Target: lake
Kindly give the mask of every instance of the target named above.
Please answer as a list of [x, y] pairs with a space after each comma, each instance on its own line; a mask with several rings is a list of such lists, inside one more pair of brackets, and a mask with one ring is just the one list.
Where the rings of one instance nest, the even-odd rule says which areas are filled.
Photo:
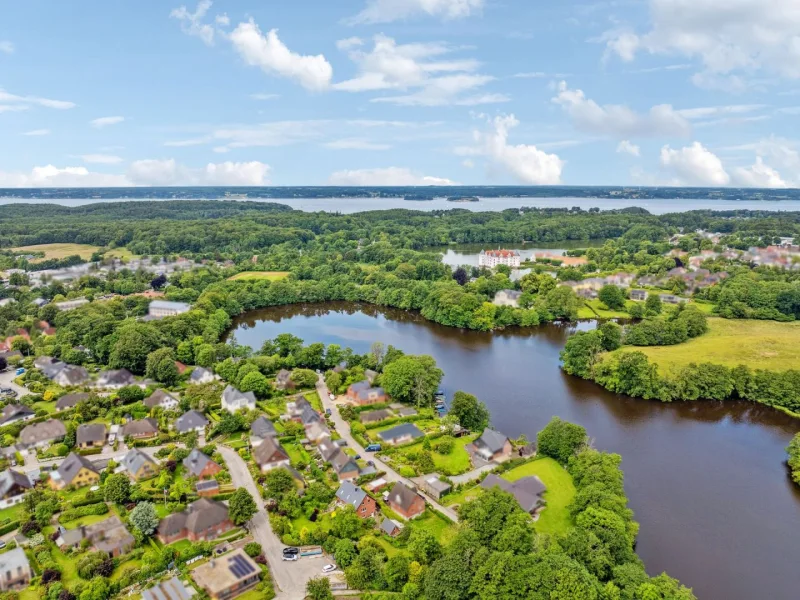
[[587, 248], [602, 247], [606, 240], [583, 240], [579, 241], [570, 240], [551, 243], [538, 242], [531, 244], [455, 244], [447, 246], [425, 248], [424, 251], [434, 251], [443, 253], [442, 262], [453, 267], [462, 266], [478, 266], [480, 251], [499, 248], [518, 251], [522, 261], [532, 258], [536, 252], [547, 252], [560, 255], [567, 250]]
[[442, 386], [449, 398], [458, 389], [475, 394], [490, 407], [493, 426], [512, 438], [524, 433], [532, 439], [554, 414], [584, 426], [598, 449], [622, 454], [629, 501], [641, 526], [637, 550], [652, 575], [666, 571], [692, 588], [700, 600], [796, 600], [800, 594], [800, 491], [787, 477], [784, 448], [800, 427], [800, 422], [767, 407], [743, 402], [662, 403], [616, 396], [591, 383], [565, 375], [559, 370], [559, 353], [571, 331], [592, 327], [589, 323], [568, 326], [552, 325], [492, 333], [465, 331], [433, 324], [414, 313], [363, 305], [332, 303], [323, 305], [295, 305], [252, 312], [236, 319], [233, 328], [238, 341], [256, 349], [279, 333], [291, 333], [311, 342], [336, 343], [364, 354], [375, 340], [394, 345], [408, 353], [432, 355], [446, 374]]

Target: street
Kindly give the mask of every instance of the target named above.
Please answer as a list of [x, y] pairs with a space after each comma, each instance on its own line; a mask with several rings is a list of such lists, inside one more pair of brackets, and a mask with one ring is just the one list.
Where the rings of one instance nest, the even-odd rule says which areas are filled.
[[5, 371], [0, 373], [0, 387], [5, 388], [11, 388], [18, 393], [17, 400], [22, 396], [30, 393], [28, 390], [14, 383], [15, 375], [15, 368], [10, 367]]

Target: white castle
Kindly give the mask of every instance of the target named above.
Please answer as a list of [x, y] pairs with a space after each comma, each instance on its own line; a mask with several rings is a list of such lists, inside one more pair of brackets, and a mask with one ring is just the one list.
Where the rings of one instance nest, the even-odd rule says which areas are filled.
[[514, 268], [519, 268], [521, 261], [519, 252], [512, 250], [497, 249], [499, 250], [481, 250], [479, 257], [479, 266], [484, 266], [489, 268], [493, 268], [499, 265], [505, 265]]

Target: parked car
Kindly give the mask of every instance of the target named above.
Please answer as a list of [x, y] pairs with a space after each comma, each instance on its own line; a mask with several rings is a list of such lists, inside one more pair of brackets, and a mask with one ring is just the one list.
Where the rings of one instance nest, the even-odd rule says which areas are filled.
[[353, 458], [356, 460], [362, 459], [361, 458], [360, 454], [356, 454]]
[[20, 368], [22, 367], [18, 368], [17, 368], [15, 372], [15, 376], [19, 376], [25, 373], [26, 372], [25, 368]]
[[283, 553], [286, 554], [299, 554], [299, 548], [295, 547], [287, 547], [283, 549]]
[[288, 554], [284, 553], [282, 557], [283, 561], [297, 561], [299, 558], [297, 554]]
[[329, 393], [329, 396], [330, 400], [334, 400], [335, 399], [335, 395], [333, 393]]
[[331, 409], [327, 408], [325, 411], [326, 416], [330, 416], [332, 413]]
[[0, 549], [2, 549], [6, 547], [6, 542], [0, 540]]
[[366, 452], [377, 452], [381, 451], [381, 444], [377, 443], [372, 443], [374, 444], [369, 444], [365, 449]]
[[332, 564], [328, 564], [324, 566], [323, 565], [322, 572], [324, 573], [328, 573], [332, 572], [336, 570], [336, 565]]
[[370, 460], [365, 463], [369, 466], [373, 467], [375, 466], [374, 461]]

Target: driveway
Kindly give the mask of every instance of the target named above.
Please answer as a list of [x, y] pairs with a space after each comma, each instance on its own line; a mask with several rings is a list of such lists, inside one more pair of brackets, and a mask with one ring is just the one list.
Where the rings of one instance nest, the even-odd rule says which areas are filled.
[[[403, 477], [388, 465], [382, 461], [378, 457], [366, 452], [362, 446], [351, 435], [349, 423], [340, 416], [334, 402], [330, 400], [329, 392], [322, 376], [320, 374], [316, 387], [319, 396], [325, 409], [331, 409], [330, 417], [333, 421], [337, 431], [350, 447], [363, 456], [369, 456], [374, 463], [377, 470], [385, 472], [384, 480], [395, 482], [402, 482], [413, 489], [418, 487], [414, 482], [407, 478]], [[455, 522], [459, 520], [455, 511], [440, 504], [422, 492], [422, 496], [429, 505]]]
[[249, 523], [250, 533], [261, 546], [268, 562], [276, 590], [276, 599], [297, 600], [305, 597], [306, 584], [311, 579], [322, 575], [322, 567], [330, 561], [324, 557], [302, 557], [297, 561], [282, 561], [282, 550], [285, 546], [272, 531], [262, 498], [244, 460], [240, 457], [236, 451], [223, 445], [216, 446], [226, 462], [233, 483], [236, 488], [243, 487], [249, 491], [255, 500], [258, 510]]
[[18, 395], [17, 399], [24, 395], [31, 394], [28, 390], [14, 383], [15, 375], [15, 369], [10, 367], [5, 371], [0, 374], [0, 387], [5, 388], [10, 388], [16, 391]]

